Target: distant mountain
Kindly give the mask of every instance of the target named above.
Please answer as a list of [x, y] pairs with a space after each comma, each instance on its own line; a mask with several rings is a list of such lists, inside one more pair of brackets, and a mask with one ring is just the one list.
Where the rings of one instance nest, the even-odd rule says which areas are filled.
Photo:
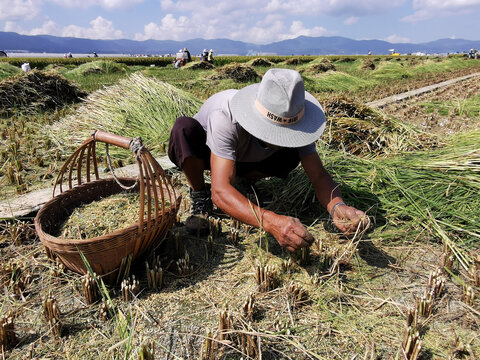
[[137, 41], [124, 39], [118, 40], [97, 40], [67, 37], [58, 37], [46, 35], [29, 36], [11, 32], [0, 32], [0, 50], [23, 50], [29, 52], [65, 53], [91, 53], [95, 51], [100, 54], [105, 53], [116, 54], [171, 54], [177, 52], [181, 48], [187, 47], [192, 54], [199, 54], [204, 49], [213, 48], [217, 54], [251, 55], [260, 53], [267, 54], [289, 55], [366, 54], [369, 50], [374, 54], [388, 54], [390, 49], [403, 53], [414, 53], [418, 52], [429, 53], [465, 52], [472, 48], [480, 50], [480, 41], [474, 41], [459, 39], [441, 39], [434, 41], [420, 44], [400, 43], [391, 43], [379, 40], [355, 40], [343, 37], [310, 37], [302, 36], [292, 39], [261, 45], [226, 39], [193, 39], [184, 41], [158, 40]]

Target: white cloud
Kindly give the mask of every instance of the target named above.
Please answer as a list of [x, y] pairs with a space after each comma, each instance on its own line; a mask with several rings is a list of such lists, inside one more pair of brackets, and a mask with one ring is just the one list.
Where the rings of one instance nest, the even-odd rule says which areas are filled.
[[32, 18], [36, 16], [40, 10], [41, 4], [41, 0], [0, 0], [0, 19], [8, 19], [9, 21], [13, 21]]
[[192, 22], [186, 16], [180, 16], [176, 19], [172, 14], [168, 14], [162, 18], [160, 26], [158, 23], [151, 22], [144, 26], [144, 33], [139, 33], [135, 34], [135, 40], [145, 40], [149, 39], [162, 40], [182, 40], [191, 38], [193, 36], [198, 36], [197, 30]]
[[61, 30], [61, 36], [68, 37], [84, 38], [95, 39], [119, 39], [123, 37], [123, 34], [121, 30], [116, 30], [114, 27], [112, 22], [100, 16], [90, 22], [91, 26], [92, 27], [86, 28], [75, 25], [70, 25], [66, 27]]
[[86, 28], [75, 25], [71, 25], [61, 28], [54, 21], [50, 20], [44, 22], [42, 26], [30, 30], [26, 30], [17, 25], [15, 22], [7, 21], [4, 28], [4, 31], [11, 31], [26, 35], [49, 35], [80, 38], [99, 39], [116, 39], [123, 38], [123, 34], [121, 30], [116, 30], [114, 27], [112, 22], [100, 16], [90, 22], [91, 26], [92, 27]]
[[[318, 26], [309, 29], [304, 27], [302, 22], [300, 21], [293, 21], [290, 27], [290, 31], [288, 35], [287, 34], [288, 38], [295, 38], [299, 36], [307, 36], [316, 37], [324, 35], [328, 32], [327, 31], [324, 27]], [[284, 38], [286, 38], [285, 36], [284, 34]]]
[[362, 1], [354, 0], [327, 0], [323, 1], [313, 0], [306, 0], [302, 1], [301, 5], [295, 0], [269, 0], [265, 7], [265, 11], [285, 11], [294, 14], [303, 14], [307, 15], [316, 14], [343, 16], [360, 16], [375, 13], [380, 13], [403, 4], [406, 0], [392, 0], [388, 1], [382, 0], [366, 0]]
[[276, 19], [272, 18], [267, 21], [258, 22], [256, 25], [247, 29], [243, 29], [243, 31], [238, 31], [235, 35], [234, 39], [239, 40], [243, 40], [248, 39], [249, 42], [256, 43], [266, 43], [281, 39], [283, 38], [280, 34], [286, 30], [283, 21]]
[[23, 33], [23, 29], [14, 22], [12, 21], [7, 21], [4, 26], [4, 27], [3, 31], [8, 32], [10, 32]]
[[480, 10], [480, 0], [414, 0], [413, 5], [414, 13], [403, 18], [402, 20], [408, 22], [416, 22], [440, 16], [449, 16], [467, 13], [471, 13]]
[[410, 43], [412, 39], [405, 37], [394, 34], [391, 35], [383, 39], [385, 41], [392, 43]]
[[359, 21], [359, 17], [354, 16], [350, 16], [352, 17], [349, 17], [345, 20], [344, 20], [343, 24], [349, 26], [354, 24], [358, 22]]
[[46, 0], [59, 5], [68, 8], [88, 8], [94, 6], [100, 6], [107, 9], [111, 10], [119, 8], [126, 8], [136, 4], [144, 2], [146, 0], [80, 0], [82, 1], [76, 0]]
[[46, 34], [52, 35], [59, 34], [60, 32], [59, 27], [53, 21], [49, 20], [44, 23], [41, 27], [32, 29], [28, 33], [31, 35], [48, 35]]

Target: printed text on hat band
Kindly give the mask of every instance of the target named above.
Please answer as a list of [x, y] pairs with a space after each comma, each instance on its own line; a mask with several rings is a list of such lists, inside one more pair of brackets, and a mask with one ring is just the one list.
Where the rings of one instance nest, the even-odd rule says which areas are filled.
[[296, 115], [292, 117], [284, 117], [273, 113], [267, 109], [256, 99], [255, 101], [255, 105], [257, 109], [265, 118], [278, 124], [294, 124], [298, 122], [303, 116], [304, 112], [304, 108]]

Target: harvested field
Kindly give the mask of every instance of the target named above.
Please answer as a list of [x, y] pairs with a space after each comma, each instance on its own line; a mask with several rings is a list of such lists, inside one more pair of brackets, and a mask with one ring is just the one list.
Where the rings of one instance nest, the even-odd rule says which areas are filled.
[[[339, 184], [346, 202], [366, 212], [372, 222], [368, 231], [347, 239], [335, 230], [326, 211], [319, 206], [306, 176], [299, 168], [285, 180], [273, 178], [257, 182], [257, 195], [269, 210], [299, 218], [316, 239], [308, 251], [292, 254], [281, 248], [273, 237], [260, 230], [245, 226], [218, 211], [211, 219], [212, 237], [190, 235], [183, 224], [189, 213], [188, 186], [185, 177], [174, 169], [169, 171], [184, 200], [176, 223], [163, 244], [132, 265], [128, 276], [117, 284], [105, 286], [92, 274], [84, 278], [66, 269], [55, 257], [49, 258], [32, 229], [31, 219], [5, 219], [0, 224], [0, 282], [3, 286], [1, 318], [3, 354], [10, 359], [38, 358], [59, 359], [261, 359], [401, 359], [409, 352], [408, 360], [449, 359], [475, 359], [480, 357], [480, 256], [479, 234], [480, 182], [479, 84], [473, 79], [390, 106], [380, 111], [366, 107], [361, 99], [373, 100], [385, 94], [469, 72], [478, 72], [478, 66], [415, 76], [415, 67], [422, 66], [423, 58], [413, 65], [410, 58], [393, 59], [387, 71], [362, 69], [363, 57], [340, 57], [334, 63], [338, 71], [305, 77], [306, 90], [314, 93], [326, 111], [328, 125], [317, 150], [325, 166]], [[230, 78], [218, 81], [205, 80], [217, 70], [189, 72], [174, 68], [143, 68], [151, 77], [139, 83], [132, 77], [90, 96], [104, 101], [85, 109], [91, 112], [108, 109], [120, 99], [129, 99], [140, 107], [121, 107], [110, 115], [142, 125], [131, 132], [131, 137], [144, 128], [157, 136], [149, 146], [162, 152], [164, 130], [152, 130], [142, 121], [162, 116], [169, 121], [177, 114], [173, 109], [188, 99], [193, 111], [202, 103], [188, 93], [194, 93], [203, 100], [209, 92], [245, 86]], [[81, 118], [80, 108], [61, 108], [53, 113], [11, 117], [1, 124], [1, 142], [9, 148], [0, 154], [8, 162], [0, 171], [1, 190], [16, 188], [16, 181], [41, 177], [50, 168], [50, 177], [42, 180], [44, 185], [50, 184], [72, 141], [65, 141], [64, 148], [55, 143], [55, 137], [40, 137], [49, 124]], [[380, 81], [372, 91], [370, 79], [379, 75], [397, 80]], [[149, 84], [137, 94], [125, 90], [133, 84]], [[329, 91], [313, 91], [324, 80]], [[72, 121], [63, 130], [76, 131]], [[443, 64], [450, 60], [441, 58], [431, 64]], [[151, 111], [162, 104], [164, 113]], [[412, 78], [402, 78], [405, 67]]]
[[377, 86], [371, 89], [365, 89], [357, 94], [359, 100], [371, 101], [387, 97], [396, 94], [402, 93], [412, 89], [420, 88], [426, 86], [439, 83], [451, 79], [474, 73], [480, 70], [477, 68], [469, 68], [460, 70], [438, 73], [426, 73], [419, 78], [414, 78], [410, 79], [406, 77], [406, 81], [393, 80], [388, 87], [381, 86]]
[[397, 103], [390, 104], [383, 109], [383, 111], [393, 117], [402, 119], [424, 131], [430, 133], [444, 135], [472, 129], [478, 129], [480, 118], [480, 103], [478, 99], [480, 92], [480, 83], [478, 78], [472, 78], [450, 86]]

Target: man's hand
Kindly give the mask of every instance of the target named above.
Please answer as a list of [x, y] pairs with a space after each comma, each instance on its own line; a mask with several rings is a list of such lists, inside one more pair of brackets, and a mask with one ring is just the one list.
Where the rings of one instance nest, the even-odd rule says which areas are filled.
[[275, 214], [271, 213], [276, 217], [272, 223], [274, 225], [265, 230], [273, 235], [281, 246], [292, 252], [304, 247], [308, 247], [313, 243], [314, 239], [313, 237], [301, 223], [297, 218]]
[[364, 230], [369, 226], [370, 222], [368, 216], [363, 212], [353, 207], [344, 204], [340, 204], [334, 208], [332, 216], [332, 220], [336, 227], [348, 236], [355, 234], [357, 231], [360, 232]]

